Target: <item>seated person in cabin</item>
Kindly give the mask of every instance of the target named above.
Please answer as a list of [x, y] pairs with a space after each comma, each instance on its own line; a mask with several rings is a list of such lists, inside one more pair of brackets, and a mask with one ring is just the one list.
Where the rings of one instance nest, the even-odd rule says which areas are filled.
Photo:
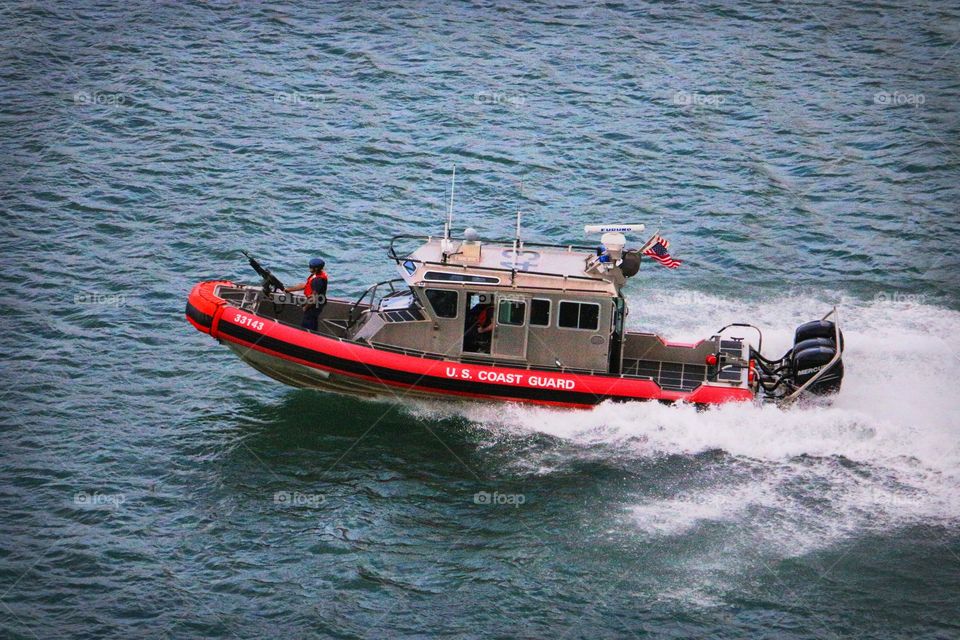
[[470, 311], [468, 315], [468, 326], [464, 342], [464, 350], [479, 353], [490, 353], [491, 334], [493, 330], [493, 305], [485, 302], [479, 302]]

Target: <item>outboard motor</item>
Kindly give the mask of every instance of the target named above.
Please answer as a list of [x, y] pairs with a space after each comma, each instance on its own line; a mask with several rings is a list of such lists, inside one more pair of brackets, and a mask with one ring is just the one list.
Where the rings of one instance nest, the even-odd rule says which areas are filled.
[[[750, 346], [748, 359], [733, 358], [740, 367], [748, 367], [748, 381], [753, 389], [763, 400], [775, 402], [782, 406], [787, 406], [806, 392], [817, 395], [831, 394], [840, 391], [844, 370], [840, 355], [844, 346], [843, 334], [840, 330], [837, 312], [835, 307], [824, 319], [805, 323], [796, 329], [792, 348], [778, 359], [765, 358], [761, 352], [763, 339], [762, 332], [751, 324], [735, 323], [723, 327], [714, 338], [720, 338], [725, 331], [732, 327], [744, 327], [756, 330], [759, 338], [756, 348]], [[710, 354], [707, 358], [708, 366], [716, 365], [719, 354]], [[730, 361], [730, 356], [720, 353], [719, 357]], [[825, 320], [832, 316], [834, 321]]]
[[[833, 322], [825, 320], [816, 320], [803, 324], [797, 328], [795, 334], [794, 344], [813, 338], [824, 338], [829, 339], [833, 343], [836, 339], [836, 327]], [[842, 329], [839, 333], [840, 339], [840, 347], [842, 352], [844, 345]]]
[[819, 320], [800, 325], [795, 332], [794, 346], [790, 354], [790, 359], [793, 385], [798, 388], [819, 375], [816, 381], [806, 390], [814, 394], [822, 395], [839, 392], [843, 377], [843, 364], [841, 359], [830, 365], [838, 350], [843, 351], [843, 333], [839, 333], [839, 347], [836, 343], [838, 332], [834, 322]]

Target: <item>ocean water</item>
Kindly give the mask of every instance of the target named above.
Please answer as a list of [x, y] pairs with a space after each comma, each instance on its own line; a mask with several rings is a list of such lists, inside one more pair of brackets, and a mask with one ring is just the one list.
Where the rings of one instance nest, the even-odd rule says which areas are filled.
[[[10, 3], [0, 8], [0, 265], [3, 277], [0, 442], [0, 638], [421, 638], [960, 638], [960, 264], [960, 9], [953, 3], [750, 2], [524, 3]], [[844, 389], [832, 402], [784, 409], [733, 405], [707, 411], [642, 403], [575, 411], [451, 402], [369, 402], [284, 387], [248, 368], [182, 318], [186, 294], [197, 280], [255, 280], [238, 250], [250, 249], [288, 283], [302, 278], [308, 257], [326, 257], [334, 296], [355, 297], [370, 283], [394, 275], [384, 251], [392, 234], [440, 231], [452, 165], [458, 166], [455, 227], [473, 226], [485, 237], [510, 237], [519, 206], [526, 239], [584, 243], [583, 224], [602, 221], [644, 222], [669, 238], [684, 267], [673, 272], [648, 264], [629, 286], [630, 327], [696, 340], [732, 321], [751, 321], [765, 329], [764, 351], [779, 356], [797, 325], [839, 306], [847, 343]]]

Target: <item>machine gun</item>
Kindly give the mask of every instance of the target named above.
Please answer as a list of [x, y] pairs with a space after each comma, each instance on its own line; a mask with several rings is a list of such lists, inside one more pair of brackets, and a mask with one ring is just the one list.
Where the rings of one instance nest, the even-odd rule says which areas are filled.
[[267, 269], [265, 268], [245, 250], [240, 250], [248, 260], [250, 265], [262, 279], [263, 294], [269, 296], [274, 292], [283, 292], [285, 288], [282, 282]]

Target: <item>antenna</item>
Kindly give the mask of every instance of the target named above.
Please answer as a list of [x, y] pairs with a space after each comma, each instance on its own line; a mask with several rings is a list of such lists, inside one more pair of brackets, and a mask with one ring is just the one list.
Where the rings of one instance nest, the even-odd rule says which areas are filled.
[[456, 167], [454, 163], [453, 167], [450, 192], [450, 198], [447, 221], [445, 225], [444, 238], [449, 241], [452, 224], [453, 214], [454, 193], [455, 187]]
[[523, 182], [521, 179], [520, 184], [520, 199], [518, 199], [516, 218], [516, 222], [512, 269], [516, 270], [517, 259], [521, 244], [521, 237], [520, 233], [521, 225], [521, 217], [520, 200], [523, 196]]

